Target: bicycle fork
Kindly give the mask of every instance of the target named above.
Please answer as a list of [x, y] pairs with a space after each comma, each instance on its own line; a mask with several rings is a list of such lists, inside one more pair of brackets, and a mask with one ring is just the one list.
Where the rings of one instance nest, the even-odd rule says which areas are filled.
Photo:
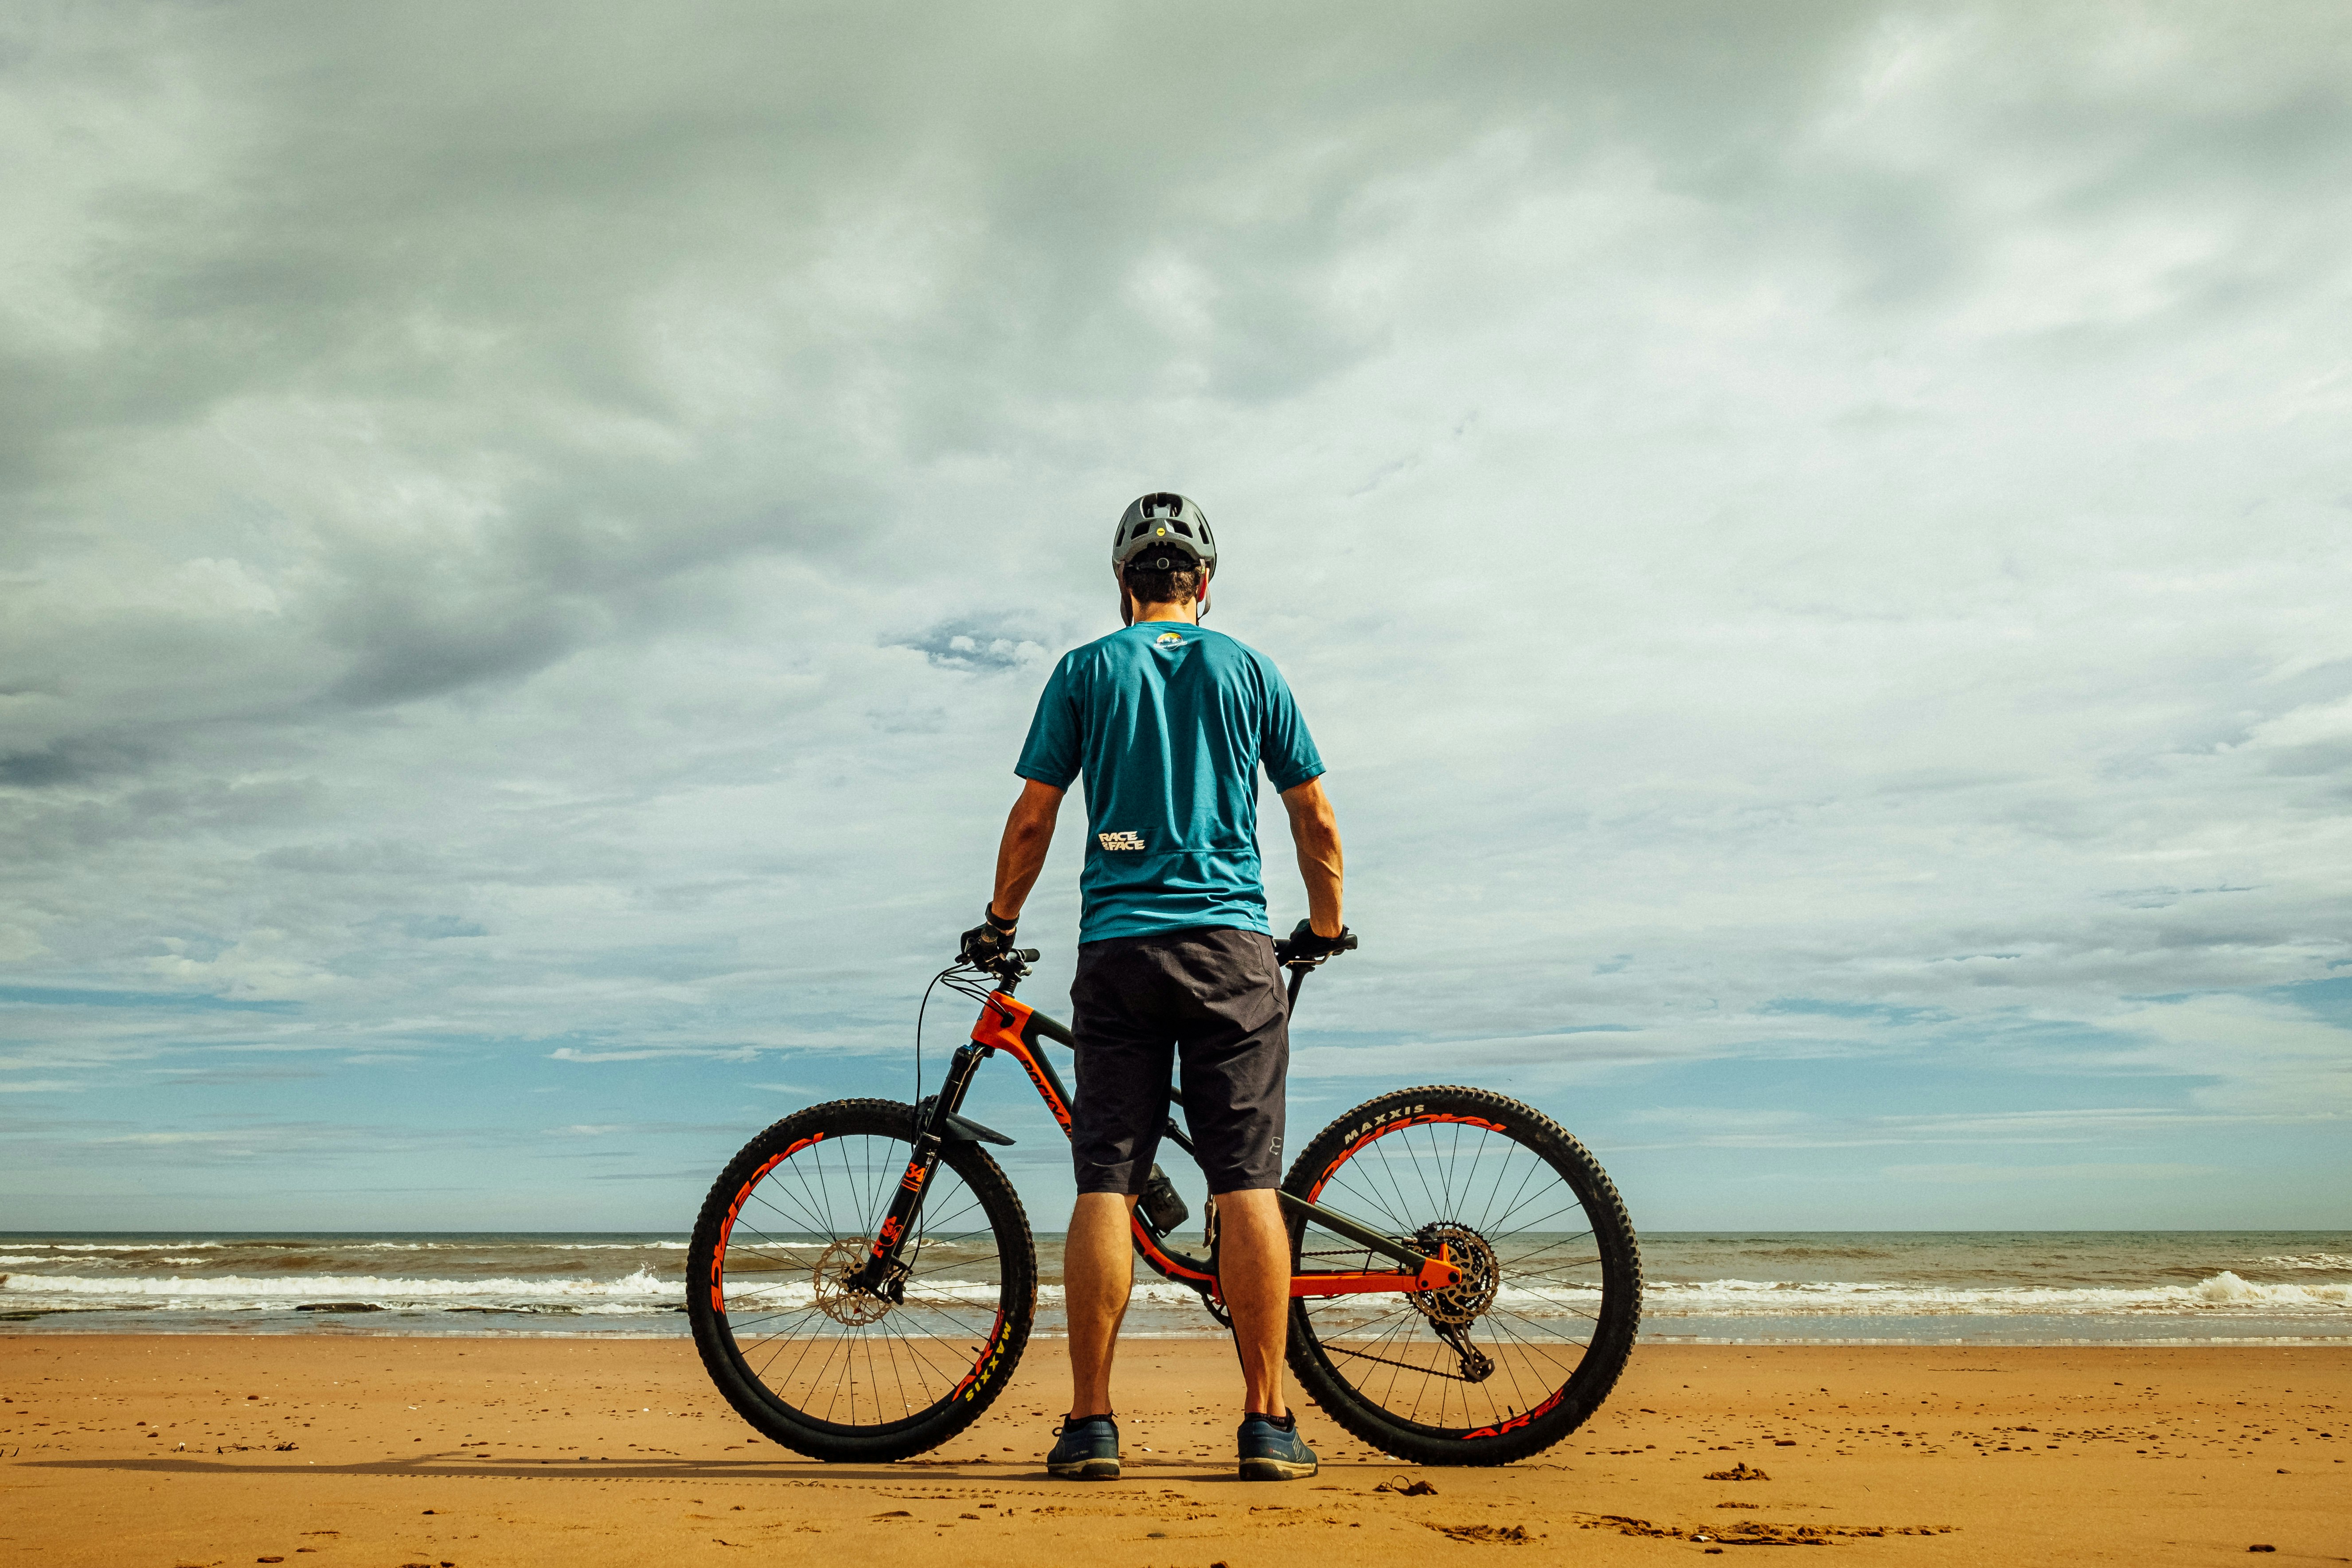
[[954, 1051], [941, 1090], [915, 1106], [914, 1151], [872, 1239], [868, 1257], [856, 1273], [843, 1282], [850, 1289], [878, 1295], [902, 1304], [908, 1267], [903, 1256], [909, 1237], [916, 1234], [922, 1199], [948, 1142], [985, 1142], [1009, 1145], [1013, 1140], [959, 1115], [974, 1073], [990, 1051], [977, 1043], [967, 1043]]

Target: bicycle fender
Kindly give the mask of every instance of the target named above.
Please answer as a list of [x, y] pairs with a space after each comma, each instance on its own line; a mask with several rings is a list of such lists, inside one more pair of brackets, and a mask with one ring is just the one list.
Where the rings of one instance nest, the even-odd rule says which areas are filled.
[[942, 1142], [982, 1142], [1001, 1145], [1013, 1145], [1014, 1139], [956, 1113], [950, 1113], [938, 1131]]

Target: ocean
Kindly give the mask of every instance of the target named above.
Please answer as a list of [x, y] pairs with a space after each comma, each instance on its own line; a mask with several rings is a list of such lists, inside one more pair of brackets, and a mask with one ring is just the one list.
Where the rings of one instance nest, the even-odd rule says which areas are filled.
[[[1657, 1233], [1643, 1237], [1643, 1338], [1660, 1342], [1793, 1343], [2252, 1343], [2352, 1342], [2352, 1232]], [[683, 1234], [444, 1234], [276, 1235], [206, 1233], [0, 1235], [0, 1333], [142, 1332], [683, 1335], [686, 1243]], [[1215, 1336], [1221, 1332], [1191, 1293], [1140, 1271], [1126, 1331], [1150, 1337]], [[1059, 1237], [1041, 1234], [1039, 1334], [1061, 1332]], [[1517, 1303], [1532, 1315], [1589, 1311], [1590, 1298]]]

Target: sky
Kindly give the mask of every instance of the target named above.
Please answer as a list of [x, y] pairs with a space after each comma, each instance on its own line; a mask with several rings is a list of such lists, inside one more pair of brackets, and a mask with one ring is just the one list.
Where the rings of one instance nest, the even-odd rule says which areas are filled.
[[[2352, 21], [2339, 6], [1727, 5], [309, 5], [22, 4], [0, 24], [0, 1226], [19, 1229], [686, 1229], [716, 1169], [757, 1127], [817, 1099], [912, 1095], [918, 1004], [985, 899], [1018, 746], [1052, 661], [1117, 625], [1106, 536], [1130, 498], [1172, 488], [1204, 508], [1223, 548], [1210, 621], [1282, 666], [1328, 764], [1362, 947], [1309, 982], [1295, 1023], [1291, 1142], [1387, 1088], [1471, 1081], [1529, 1100], [1591, 1146], [1646, 1229], [2352, 1226]], [[999, 1063], [974, 1096], [1042, 1230], [1067, 1211], [1066, 1154], [1020, 1075]], [[1023, 995], [1066, 1014], [1081, 822], [1071, 809], [1023, 931], [1046, 954]], [[1264, 820], [1273, 919], [1286, 930], [1305, 903], [1272, 796]], [[932, 1078], [969, 1020], [954, 997], [924, 1015]]]

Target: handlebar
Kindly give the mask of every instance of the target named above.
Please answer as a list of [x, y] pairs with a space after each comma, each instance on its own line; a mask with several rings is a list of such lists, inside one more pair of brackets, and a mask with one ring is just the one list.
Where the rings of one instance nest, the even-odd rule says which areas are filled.
[[[982, 966], [1008, 985], [1028, 975], [1029, 968], [1040, 960], [1041, 951], [1034, 948], [1008, 949], [992, 963]], [[1272, 943], [1277, 964], [1292, 970], [1291, 997], [1295, 1001], [1298, 984], [1306, 973], [1337, 954], [1331, 952], [1314, 957], [1302, 957], [1288, 940], [1276, 939]], [[1360, 944], [1356, 932], [1345, 932], [1338, 951], [1356, 951]]]
[[[1297, 964], [1312, 966], [1327, 961], [1330, 954], [1310, 959], [1298, 957], [1290, 942], [1277, 938], [1273, 944], [1277, 963], [1284, 965]], [[1359, 946], [1359, 939], [1354, 931], [1348, 931], [1340, 940], [1340, 951], [1355, 951]]]
[[1012, 984], [1027, 976], [1031, 966], [1041, 959], [1041, 951], [1034, 948], [1006, 949], [991, 962], [973, 961], [974, 967], [994, 975], [1001, 982], [1006, 983], [1008, 991]]

